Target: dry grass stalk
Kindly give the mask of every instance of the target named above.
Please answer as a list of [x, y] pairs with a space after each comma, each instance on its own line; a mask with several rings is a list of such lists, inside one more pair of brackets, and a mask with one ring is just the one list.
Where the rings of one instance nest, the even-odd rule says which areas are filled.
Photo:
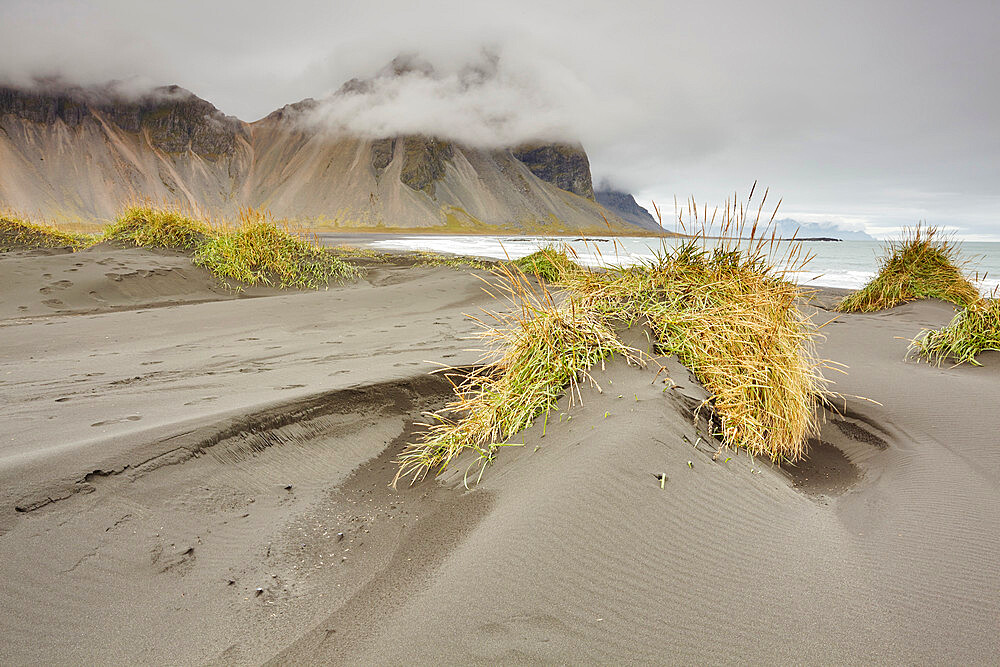
[[761, 221], [766, 195], [752, 207], [753, 190], [745, 203], [735, 199], [710, 214], [691, 199], [687, 225], [679, 213], [678, 225], [701, 227], [693, 239], [670, 251], [665, 245], [657, 260], [642, 266], [593, 271], [578, 268], [559, 271], [558, 283], [568, 291], [558, 308], [546, 291], [535, 295], [516, 266], [502, 265], [503, 276], [515, 307], [510, 315], [492, 314], [496, 324], [484, 325], [483, 337], [492, 342], [493, 361], [456, 388], [457, 399], [435, 417], [422, 442], [412, 445], [400, 458], [397, 479], [417, 480], [431, 470], [442, 471], [463, 449], [477, 450], [485, 467], [501, 442], [528, 425], [566, 391], [578, 393], [578, 382], [594, 364], [615, 352], [636, 360], [638, 353], [625, 347], [614, 332], [612, 322], [646, 322], [654, 329], [661, 351], [678, 356], [710, 390], [724, 444], [779, 461], [796, 461], [804, 455], [807, 438], [816, 432], [817, 407], [827, 390], [821, 371], [826, 364], [815, 357], [816, 326], [796, 307], [800, 289], [785, 278], [812, 259], [799, 244], [779, 241], [773, 227], [774, 212], [766, 222]]
[[781, 277], [781, 271], [767, 262], [764, 245], [756, 251], [705, 247], [698, 241], [690, 241], [647, 265], [579, 275], [569, 285], [583, 296], [584, 304], [605, 316], [648, 322], [655, 332], [661, 352], [676, 355], [708, 389], [721, 424], [718, 435], [727, 446], [744, 448], [752, 454], [791, 463], [803, 457], [807, 440], [816, 430], [816, 410], [826, 385], [820, 373], [825, 364], [815, 356], [816, 326], [796, 308], [800, 289]]
[[493, 271], [496, 279], [493, 289], [502, 291], [512, 305], [510, 311], [489, 313], [485, 319], [475, 318], [482, 328], [478, 336], [486, 343], [485, 364], [472, 373], [454, 381], [456, 398], [441, 411], [433, 414], [421, 441], [410, 446], [398, 459], [399, 467], [394, 484], [401, 479], [416, 481], [431, 471], [440, 472], [460, 453], [470, 449], [478, 453], [481, 465], [485, 467], [503, 441], [530, 425], [535, 417], [555, 407], [559, 398], [568, 391], [572, 400], [580, 400], [579, 383], [591, 380], [587, 370], [616, 353], [633, 362], [639, 362], [638, 353], [624, 345], [605, 321], [570, 296], [557, 303], [545, 288], [535, 291], [523, 273], [514, 266], [501, 264]]
[[960, 248], [953, 240], [942, 236], [938, 228], [919, 225], [914, 229], [905, 231], [902, 239], [887, 244], [876, 276], [860, 290], [849, 295], [839, 304], [838, 309], [845, 312], [872, 312], [887, 309], [908, 301], [935, 298], [966, 306], [978, 300], [981, 296], [978, 290], [964, 275], [963, 269], [968, 263], [960, 258]]

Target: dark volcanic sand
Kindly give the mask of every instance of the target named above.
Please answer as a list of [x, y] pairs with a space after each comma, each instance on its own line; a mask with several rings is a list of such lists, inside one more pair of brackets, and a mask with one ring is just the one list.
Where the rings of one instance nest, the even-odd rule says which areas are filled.
[[584, 390], [584, 404], [551, 414], [543, 438], [540, 425], [515, 437], [471, 492], [463, 486], [464, 461], [440, 479], [393, 491], [391, 460], [411, 437], [421, 411], [440, 406], [451, 392], [444, 380], [426, 375], [432, 363], [472, 364], [471, 323], [462, 315], [492, 304], [474, 275], [444, 267], [376, 266], [357, 284], [309, 294], [260, 290], [237, 298], [179, 255], [101, 249], [73, 255], [15, 253], [0, 257], [0, 415], [0, 663], [398, 663], [403, 662], [996, 663], [1000, 654], [1000, 446], [1000, 358], [986, 354], [983, 367], [940, 368], [904, 360], [906, 338], [950, 319], [952, 307], [926, 301], [871, 315], [843, 315], [823, 329], [822, 356], [849, 365], [848, 375], [832, 375], [846, 399], [841, 415], [829, 415], [809, 462], [785, 471], [730, 451], [715, 461], [689, 411], [705, 394], [681, 366], [662, 359], [677, 387], [668, 390], [654, 372], [613, 363], [596, 376], [604, 391]]

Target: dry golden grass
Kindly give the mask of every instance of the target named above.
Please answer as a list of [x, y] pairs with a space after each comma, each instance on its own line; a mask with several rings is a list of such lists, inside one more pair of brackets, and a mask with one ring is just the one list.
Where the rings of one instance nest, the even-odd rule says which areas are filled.
[[752, 454], [782, 461], [796, 461], [804, 455], [807, 438], [814, 433], [817, 402], [825, 388], [814, 349], [816, 328], [795, 304], [800, 292], [796, 286], [772, 274], [768, 267], [739, 252], [709, 250], [692, 241], [644, 266], [612, 269], [604, 273], [580, 273], [568, 284], [583, 297], [582, 304], [605, 316], [650, 324], [661, 352], [676, 355], [708, 389], [721, 426], [718, 435], [727, 446], [744, 448]]
[[529, 426], [535, 417], [554, 408], [561, 395], [579, 396], [579, 383], [589, 380], [588, 370], [611, 355], [618, 354], [633, 362], [639, 362], [638, 353], [622, 343], [605, 320], [583, 306], [571, 295], [558, 304], [544, 288], [536, 292], [527, 279], [516, 267], [501, 264], [493, 271], [497, 279], [495, 288], [504, 292], [511, 304], [510, 311], [487, 313], [486, 321], [476, 319], [482, 328], [479, 337], [487, 343], [485, 364], [470, 374], [451, 375], [457, 396], [444, 410], [430, 415], [431, 421], [421, 441], [410, 446], [398, 459], [399, 467], [394, 484], [401, 479], [416, 481], [431, 471], [440, 472], [462, 451], [470, 449], [478, 453], [483, 468], [491, 461], [496, 450], [505, 439]]
[[594, 271], [579, 269], [559, 272], [559, 286], [567, 290], [558, 306], [543, 287], [540, 297], [530, 289], [522, 271], [510, 264], [501, 265], [499, 286], [511, 297], [513, 308], [509, 314], [491, 314], [491, 321], [482, 323], [482, 337], [492, 342], [484, 367], [456, 384], [456, 400], [435, 416], [422, 440], [410, 446], [400, 458], [396, 479], [418, 480], [430, 470], [441, 471], [464, 449], [474, 450], [485, 467], [501, 442], [527, 426], [567, 391], [578, 394], [578, 382], [596, 364], [615, 352], [637, 361], [639, 353], [624, 346], [615, 332], [615, 323], [646, 323], [653, 329], [660, 352], [677, 355], [709, 390], [722, 444], [777, 461], [798, 461], [805, 453], [807, 439], [817, 431], [817, 410], [827, 390], [821, 371], [826, 364], [815, 356], [816, 327], [796, 306], [801, 290], [786, 279], [788, 272], [801, 270], [810, 258], [799, 244], [777, 240], [771, 221], [760, 223], [765, 195], [752, 215], [753, 191], [745, 203], [734, 200], [709, 216], [692, 201], [688, 210], [701, 229], [693, 239], [670, 251], [665, 246], [658, 260], [642, 266]]
[[371, 248], [365, 247], [354, 246], [347, 244], [339, 244], [331, 249], [339, 258], [363, 259], [370, 260], [377, 263], [385, 263], [389, 260], [385, 254]]
[[961, 260], [959, 247], [951, 239], [942, 236], [938, 228], [919, 225], [914, 229], [905, 231], [902, 239], [887, 244], [876, 276], [860, 290], [849, 295], [839, 304], [838, 309], [844, 312], [872, 312], [887, 309], [908, 301], [935, 298], [966, 306], [978, 300], [981, 295], [962, 272], [967, 262]]
[[99, 233], [86, 235], [68, 233], [54, 226], [34, 223], [11, 214], [0, 213], [0, 251], [16, 248], [63, 248], [83, 249], [100, 242], [119, 243], [136, 247], [170, 249], [190, 253], [193, 262], [206, 268], [237, 290], [241, 284], [264, 284], [296, 288], [318, 288], [356, 278], [361, 271], [343, 259], [346, 253], [331, 252], [320, 245], [314, 233], [307, 233], [300, 227], [294, 227], [286, 221], [275, 221], [268, 213], [247, 208], [241, 210], [235, 223], [223, 220], [209, 221], [181, 205], [138, 201], [124, 206], [121, 213]]

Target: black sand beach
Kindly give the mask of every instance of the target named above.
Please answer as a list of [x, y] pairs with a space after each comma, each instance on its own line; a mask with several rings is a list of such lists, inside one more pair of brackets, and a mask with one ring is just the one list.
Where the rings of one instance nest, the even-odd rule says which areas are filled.
[[441, 478], [393, 490], [394, 459], [412, 438], [423, 411], [443, 406], [452, 389], [442, 377], [427, 375], [437, 364], [464, 365], [477, 361], [468, 314], [496, 307], [473, 270], [374, 263], [359, 283], [317, 292], [227, 291], [181, 255], [99, 247], [74, 254], [8, 253], [0, 258], [0, 416], [0, 662], [6, 664], [413, 663], [639, 663], [993, 664], [1000, 655], [1000, 448], [1000, 356], [986, 353], [983, 367], [937, 367], [904, 359], [908, 340], [923, 327], [943, 325], [954, 315], [952, 306], [925, 300], [867, 316], [829, 313], [834, 292], [820, 292], [811, 305], [824, 328], [820, 356], [847, 365], [846, 374], [829, 374], [845, 399], [826, 419], [808, 462], [791, 469], [728, 451], [717, 460], [691, 410], [706, 394], [675, 360], [661, 359], [670, 377], [615, 361], [594, 376], [604, 390], [584, 389], [582, 406], [563, 405], [545, 424], [515, 436], [476, 485], [460, 460]]

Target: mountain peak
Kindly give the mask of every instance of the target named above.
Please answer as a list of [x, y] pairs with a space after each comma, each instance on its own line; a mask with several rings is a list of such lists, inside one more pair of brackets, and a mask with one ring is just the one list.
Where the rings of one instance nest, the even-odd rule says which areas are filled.
[[40, 80], [36, 86], [21, 88], [0, 86], [0, 115], [11, 115], [26, 121], [47, 125], [60, 122], [73, 129], [88, 123], [97, 123], [101, 118], [109, 120], [124, 131], [136, 134], [147, 132], [154, 147], [169, 153], [180, 153], [189, 149], [205, 158], [231, 153], [234, 149], [237, 137], [246, 131], [240, 120], [224, 114], [213, 105], [181, 86], [171, 85], [136, 91], [119, 82], [112, 82], [101, 86], [85, 87], [66, 84], [58, 80]]
[[629, 222], [643, 228], [655, 231], [662, 231], [660, 224], [650, 213], [647, 209], [639, 205], [631, 194], [615, 187], [606, 181], [602, 181], [595, 193], [596, 201]]
[[[503, 229], [544, 233], [604, 229], [605, 223], [624, 233], [630, 226], [595, 202], [589, 160], [581, 144], [537, 141], [512, 147], [479, 144], [405, 128], [355, 132], [348, 127], [323, 122], [324, 100], [307, 99], [284, 106], [254, 124], [242, 123], [177, 84], [131, 92], [117, 85], [87, 89], [52, 82], [28, 91], [0, 87], [0, 158], [16, 156], [0, 165], [0, 201], [14, 207], [83, 217], [112, 215], [120, 203], [136, 196], [184, 203], [213, 214], [227, 215], [241, 206], [267, 206], [274, 214], [353, 228], [384, 226], [480, 231]], [[350, 99], [351, 92], [391, 77], [433, 76], [433, 71], [418, 58], [397, 58], [374, 79], [348, 81], [337, 94], [363, 114], [369, 111], [365, 100]], [[471, 80], [492, 76], [489, 60], [461, 74]]]

